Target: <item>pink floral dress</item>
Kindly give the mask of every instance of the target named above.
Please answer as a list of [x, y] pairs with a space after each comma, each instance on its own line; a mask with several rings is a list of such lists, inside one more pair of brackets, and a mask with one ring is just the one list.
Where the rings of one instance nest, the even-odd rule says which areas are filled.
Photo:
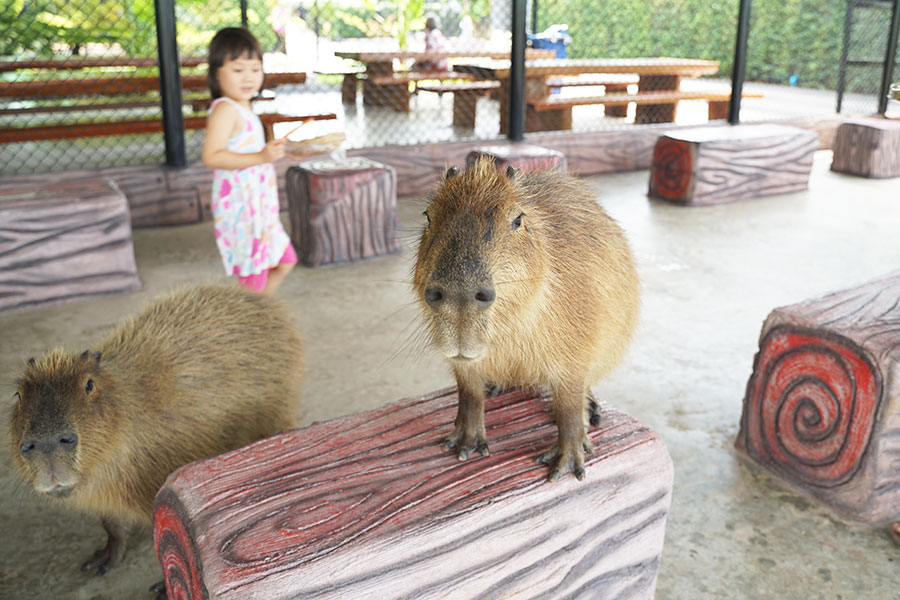
[[[276, 172], [271, 162], [260, 165], [236, 170], [215, 169], [211, 203], [216, 241], [227, 274], [245, 277], [262, 273], [276, 266], [291, 243], [280, 221]], [[243, 130], [228, 141], [227, 150], [237, 153], [249, 153], [260, 152], [265, 146], [264, 132], [260, 119], [254, 113], [228, 98], [222, 97], [211, 103], [210, 111], [221, 101], [231, 102], [243, 116]]]

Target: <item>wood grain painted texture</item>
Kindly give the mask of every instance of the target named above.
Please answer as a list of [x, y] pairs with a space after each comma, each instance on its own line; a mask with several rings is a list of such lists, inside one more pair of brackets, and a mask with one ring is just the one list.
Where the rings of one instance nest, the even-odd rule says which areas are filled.
[[900, 270], [860, 286], [773, 310], [764, 323], [752, 374], [747, 386], [740, 432], [736, 445], [741, 452], [790, 485], [823, 502], [845, 518], [878, 525], [900, 519], [900, 390], [896, 375], [900, 359]]
[[0, 310], [110, 293], [132, 291], [140, 288], [133, 248], [129, 213], [126, 199], [112, 181], [101, 179], [86, 179], [76, 182], [0, 188]]
[[650, 176], [649, 195], [685, 205], [711, 205], [770, 195], [790, 193], [807, 189], [814, 153], [818, 146], [817, 135], [813, 132], [799, 128], [777, 125], [740, 125], [725, 127], [702, 127], [677, 131], [661, 136], [655, 145]]
[[467, 155], [466, 162], [467, 167], [471, 166], [479, 157], [486, 157], [492, 160], [501, 172], [505, 172], [507, 168], [511, 166], [525, 172], [548, 170], [556, 170], [564, 172], [568, 169], [565, 155], [559, 151], [531, 144], [520, 144], [489, 146], [478, 146]]
[[391, 167], [363, 158], [302, 162], [288, 170], [287, 179], [291, 239], [301, 261], [308, 266], [319, 266], [362, 259], [401, 251], [398, 238], [399, 224], [396, 203], [396, 173]]
[[548, 399], [529, 391], [512, 391], [487, 401], [486, 423], [492, 455], [460, 461], [438, 445], [451, 431], [458, 398], [453, 388], [275, 436], [227, 454], [192, 463], [173, 473], [156, 498], [154, 536], [170, 599], [283, 599], [408, 598], [425, 599], [558, 598], [653, 598], [672, 487], [673, 468], [666, 447], [653, 431], [607, 405], [603, 407], [603, 423], [589, 434], [597, 450], [588, 456], [586, 480], [546, 481], [546, 467], [535, 462], [535, 456], [554, 442], [556, 435]]
[[900, 177], [900, 121], [881, 118], [863, 118], [845, 122], [840, 125], [834, 140], [832, 170], [872, 178], [885, 178]]

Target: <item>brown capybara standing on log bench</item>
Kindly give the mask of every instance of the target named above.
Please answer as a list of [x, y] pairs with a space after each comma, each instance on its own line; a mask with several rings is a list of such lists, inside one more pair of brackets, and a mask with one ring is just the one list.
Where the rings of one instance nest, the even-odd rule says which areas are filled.
[[543, 172], [524, 176], [512, 168], [501, 174], [490, 161], [480, 160], [463, 173], [450, 167], [425, 211], [427, 222], [421, 235], [412, 284], [421, 304], [435, 344], [450, 362], [458, 383], [459, 405], [453, 433], [443, 444], [463, 461], [473, 451], [488, 455], [484, 418], [485, 386], [550, 386], [558, 432], [557, 443], [537, 459], [550, 467], [551, 481], [571, 471], [579, 479], [584, 478], [584, 451], [592, 451], [586, 432], [588, 424], [599, 425], [599, 409], [589, 388], [621, 360], [635, 327], [639, 310], [639, 284], [629, 246], [621, 229], [600, 207], [582, 182], [560, 172]]
[[160, 298], [136, 316], [125, 320], [92, 350], [72, 353], [57, 348], [38, 360], [30, 359], [17, 385], [17, 400], [10, 423], [11, 455], [19, 473], [39, 494], [60, 499], [72, 507], [99, 516], [108, 534], [108, 544], [82, 565], [82, 570], [95, 570], [101, 575], [120, 561], [125, 552], [125, 535], [130, 524], [151, 525], [154, 497], [170, 472], [189, 462], [228, 451], [294, 427], [300, 391], [303, 358], [300, 338], [282, 307], [272, 299], [229, 286], [209, 285], [183, 288]]

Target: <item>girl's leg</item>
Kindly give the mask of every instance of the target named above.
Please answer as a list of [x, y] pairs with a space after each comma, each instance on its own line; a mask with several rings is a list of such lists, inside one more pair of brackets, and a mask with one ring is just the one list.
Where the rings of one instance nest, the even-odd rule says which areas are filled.
[[289, 243], [278, 265], [268, 271], [268, 279], [263, 293], [272, 296], [291, 270], [292, 270], [298, 259], [292, 245]]
[[265, 287], [262, 291], [263, 294], [272, 296], [280, 285], [289, 272], [293, 269], [294, 265], [293, 263], [281, 263], [269, 270], [267, 281]]

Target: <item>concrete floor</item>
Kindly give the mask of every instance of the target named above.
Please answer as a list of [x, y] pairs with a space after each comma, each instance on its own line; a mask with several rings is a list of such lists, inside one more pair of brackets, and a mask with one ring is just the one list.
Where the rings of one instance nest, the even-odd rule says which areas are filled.
[[[656, 430], [667, 444], [675, 464], [675, 485], [657, 593], [659, 599], [900, 599], [896, 583], [900, 551], [881, 530], [849, 525], [740, 460], [734, 450], [744, 392], [763, 319], [772, 308], [849, 286], [898, 268], [900, 245], [900, 180], [868, 180], [830, 173], [830, 152], [819, 152], [808, 192], [700, 209], [683, 208], [647, 199], [647, 171], [589, 179], [601, 204], [619, 221], [631, 239], [644, 285], [642, 324], [625, 362], [593, 390], [597, 395]], [[309, 366], [301, 422], [305, 425], [451, 385], [452, 380], [442, 360], [422, 345], [409, 286], [411, 251], [403, 254], [344, 266], [294, 270], [278, 294], [289, 303], [306, 339]], [[150, 598], [145, 589], [160, 578], [148, 532], [134, 532], [125, 562], [102, 578], [79, 572], [78, 564], [106, 540], [98, 522], [46, 505], [15, 485], [8, 461], [0, 461], [0, 598], [62, 598], [89, 599]], [[136, 259], [145, 288], [138, 293], [0, 313], [0, 411], [12, 406], [13, 382], [24, 360], [58, 344], [78, 349], [99, 338], [110, 325], [162, 290], [186, 281], [222, 278], [209, 222], [192, 226], [135, 231]], [[421, 199], [399, 200], [407, 248], [412, 244], [421, 220]]]

